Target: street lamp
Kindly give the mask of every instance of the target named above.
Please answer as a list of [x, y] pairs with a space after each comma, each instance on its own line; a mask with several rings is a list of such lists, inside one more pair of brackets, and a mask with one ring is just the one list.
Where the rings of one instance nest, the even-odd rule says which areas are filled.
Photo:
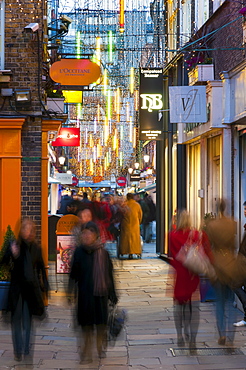
[[144, 162], [147, 163], [149, 162], [150, 156], [147, 154], [145, 154], [144, 157]]
[[63, 166], [65, 162], [66, 158], [64, 156], [60, 156], [58, 159], [60, 165]]
[[130, 175], [133, 173], [133, 168], [128, 168], [128, 171]]
[[134, 164], [136, 170], [139, 169], [140, 164], [137, 162]]

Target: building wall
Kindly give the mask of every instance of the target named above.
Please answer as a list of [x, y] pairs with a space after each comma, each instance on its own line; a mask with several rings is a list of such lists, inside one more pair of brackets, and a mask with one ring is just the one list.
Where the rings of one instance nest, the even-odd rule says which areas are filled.
[[[11, 71], [10, 82], [0, 82], [0, 88], [23, 89], [30, 89], [31, 93], [31, 106], [25, 109], [19, 108], [15, 105], [14, 95], [7, 98], [0, 97], [0, 116], [8, 121], [9, 117], [20, 117], [25, 119], [22, 129], [21, 138], [21, 199], [19, 199], [21, 206], [21, 217], [29, 216], [37, 222], [38, 237], [41, 238], [41, 159], [42, 115], [41, 111], [42, 107], [42, 87], [41, 85], [43, 49], [42, 39], [43, 13], [42, 7], [44, 2], [27, 0], [13, 2], [9, 0], [5, 0], [5, 64], [4, 69]], [[30, 23], [39, 23], [39, 30], [36, 32], [24, 32], [24, 27]], [[14, 229], [16, 225], [11, 225]]]

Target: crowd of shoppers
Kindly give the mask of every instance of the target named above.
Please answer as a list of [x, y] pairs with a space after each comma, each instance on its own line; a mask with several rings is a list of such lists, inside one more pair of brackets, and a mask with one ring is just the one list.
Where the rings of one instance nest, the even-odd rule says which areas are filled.
[[[140, 225], [148, 221], [144, 212], [149, 212], [141, 202], [146, 202], [151, 209], [151, 198], [147, 195], [140, 199], [129, 192], [125, 198], [107, 195], [102, 199], [89, 199], [84, 195], [85, 201], [71, 208], [72, 202], [66, 205], [68, 212], [78, 215], [78, 223], [73, 230], [75, 248], [72, 259], [67, 290], [68, 303], [74, 302], [76, 306], [76, 319], [81, 331], [81, 349], [80, 358], [82, 365], [92, 362], [94, 331], [96, 336], [95, 342], [99, 358], [105, 357], [107, 349], [107, 330], [109, 301], [114, 306], [118, 301], [114, 280], [113, 265], [105, 246], [106, 241], [119, 238], [120, 255], [128, 254], [131, 260], [134, 255], [141, 257], [141, 248]], [[211, 282], [216, 293], [215, 314], [218, 332], [218, 344], [233, 346], [235, 327], [246, 325], [246, 316], [239, 323], [235, 322], [235, 309], [233, 305], [236, 293], [241, 301], [245, 310], [245, 292], [243, 283], [246, 278], [246, 264], [238, 266], [240, 260], [237, 256], [235, 239], [235, 222], [225, 215], [226, 205], [223, 200], [218, 203], [218, 214], [216, 218], [211, 218], [201, 230], [192, 227], [191, 218], [187, 210], [177, 211], [169, 232], [169, 241], [170, 263], [176, 272], [173, 294], [173, 309], [174, 321], [177, 334], [177, 345], [181, 347], [188, 346], [191, 351], [196, 351], [196, 339], [199, 327], [200, 315], [199, 275], [184, 265], [179, 256], [181, 251], [186, 244], [202, 246], [204, 252], [214, 269], [215, 276]], [[36, 240], [36, 227], [33, 220], [26, 218], [22, 221], [17, 239], [11, 241], [0, 264], [9, 265], [11, 270], [11, 281], [8, 308], [11, 314], [11, 323], [14, 357], [17, 362], [30, 355], [30, 341], [33, 316], [44, 316], [44, 294], [48, 293], [49, 286], [40, 246]], [[245, 233], [238, 254], [245, 256]], [[245, 212], [246, 216], [246, 203], [244, 203]], [[154, 207], [151, 212], [154, 214]]]

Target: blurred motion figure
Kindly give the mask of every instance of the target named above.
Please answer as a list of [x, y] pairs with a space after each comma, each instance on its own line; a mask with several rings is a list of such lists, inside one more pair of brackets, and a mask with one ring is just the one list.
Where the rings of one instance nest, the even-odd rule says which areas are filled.
[[100, 240], [98, 226], [91, 221], [86, 224], [81, 232], [80, 238], [80, 242], [75, 251], [72, 263], [68, 289], [69, 298], [77, 290], [77, 320], [82, 329], [82, 335], [81, 364], [92, 362], [92, 337], [95, 324], [97, 334], [97, 350], [99, 357], [106, 357], [107, 341], [108, 302], [110, 300], [114, 305], [118, 301], [115, 290], [113, 275], [113, 267], [109, 255]]
[[30, 342], [32, 319], [33, 315], [44, 316], [44, 305], [42, 291], [48, 293], [48, 282], [40, 246], [36, 242], [36, 225], [31, 219], [26, 218], [22, 221], [17, 241], [12, 241], [3, 258], [2, 263], [11, 264], [11, 279], [9, 297], [9, 309], [11, 312], [11, 319], [12, 337], [15, 361], [22, 361], [22, 355], [27, 356], [30, 354]]

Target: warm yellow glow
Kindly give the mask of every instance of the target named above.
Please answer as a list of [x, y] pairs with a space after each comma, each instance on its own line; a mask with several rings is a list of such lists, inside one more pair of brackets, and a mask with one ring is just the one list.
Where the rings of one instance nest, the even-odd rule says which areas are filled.
[[104, 131], [104, 142], [105, 146], [108, 140], [109, 132], [109, 127], [108, 122], [106, 117], [105, 116]]
[[64, 102], [67, 103], [82, 103], [82, 91], [75, 91], [63, 90], [63, 94], [65, 98]]
[[91, 157], [90, 162], [90, 172], [93, 176], [94, 171], [93, 166], [93, 160]]
[[103, 80], [104, 92], [105, 97], [107, 93], [107, 71], [108, 70], [104, 69]]
[[120, 32], [124, 32], [124, 0], [120, 0], [120, 17], [119, 21], [120, 25], [119, 25], [120, 27], [119, 28]]
[[131, 67], [130, 70], [130, 93], [133, 94], [134, 92], [134, 67]]
[[97, 144], [97, 158], [100, 158], [102, 155], [102, 148], [100, 144]]
[[97, 108], [97, 121], [100, 122], [100, 106], [98, 103]]
[[130, 119], [130, 109], [129, 102], [127, 102], [126, 105], [126, 119], [129, 123]]
[[136, 148], [136, 127], [134, 127], [133, 130], [133, 148]]
[[129, 128], [129, 141], [132, 142], [133, 136], [133, 128], [132, 117], [130, 117], [129, 121], [130, 119]]
[[110, 121], [111, 118], [111, 93], [110, 89], [108, 89], [107, 98], [107, 116]]
[[138, 111], [139, 107], [139, 94], [138, 90], [135, 90], [134, 94], [135, 106], [135, 110]]
[[120, 121], [120, 89], [118, 86], [116, 96], [116, 106], [117, 120]]
[[124, 165], [123, 164], [123, 154], [121, 150], [120, 152], [119, 155], [120, 153], [119, 158], [120, 166]]
[[101, 39], [100, 37], [96, 37], [96, 51], [92, 59], [93, 62], [99, 65], [100, 65], [101, 59]]
[[93, 144], [94, 146], [93, 142], [93, 138], [91, 133], [89, 136], [89, 147], [92, 148], [93, 148]]
[[117, 112], [117, 90], [115, 90], [114, 93], [114, 112]]
[[116, 150], [118, 146], [117, 133], [118, 135], [117, 129], [115, 129], [115, 131], [113, 141], [113, 150]]
[[81, 119], [82, 117], [82, 105], [83, 104], [79, 103], [77, 105], [77, 119]]

